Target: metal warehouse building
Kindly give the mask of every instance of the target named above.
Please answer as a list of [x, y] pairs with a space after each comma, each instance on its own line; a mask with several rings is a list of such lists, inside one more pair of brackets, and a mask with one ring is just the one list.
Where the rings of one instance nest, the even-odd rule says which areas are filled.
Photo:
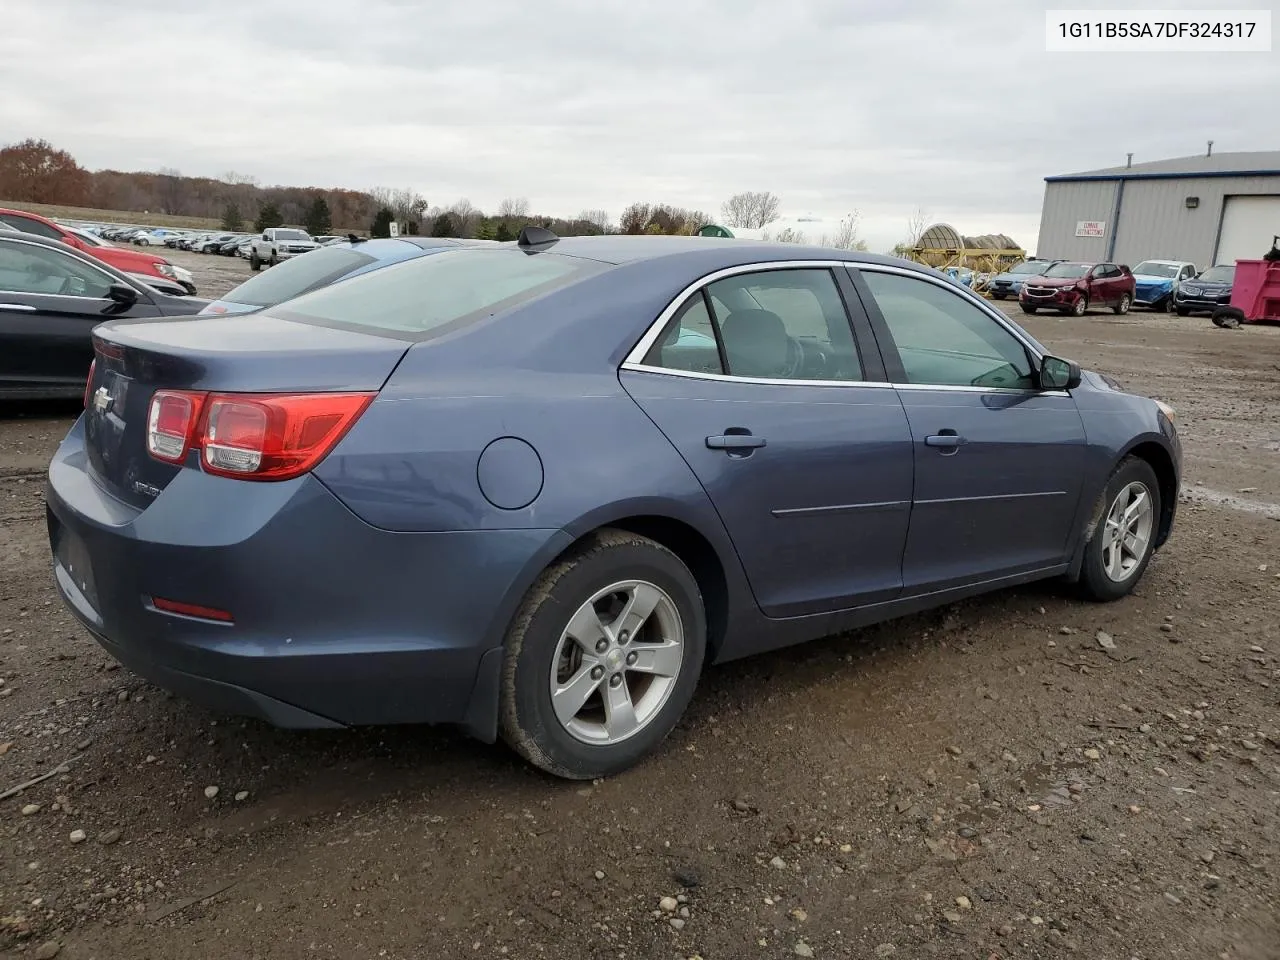
[[1146, 259], [1187, 260], [1201, 267], [1261, 257], [1270, 249], [1273, 236], [1280, 233], [1280, 151], [1212, 154], [1211, 148], [1205, 155], [1150, 162], [1045, 178], [1046, 185], [1036, 256], [1091, 261], [1114, 261], [1132, 266]]

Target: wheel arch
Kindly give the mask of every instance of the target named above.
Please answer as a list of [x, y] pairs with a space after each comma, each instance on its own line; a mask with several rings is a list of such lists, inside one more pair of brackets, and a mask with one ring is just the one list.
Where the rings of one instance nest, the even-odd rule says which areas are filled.
[[1155, 546], [1157, 549], [1166, 542], [1170, 534], [1177, 503], [1179, 481], [1178, 474], [1173, 455], [1162, 443], [1152, 439], [1142, 439], [1126, 449], [1117, 462], [1122, 462], [1127, 457], [1136, 457], [1148, 463], [1156, 474], [1161, 499], [1161, 512]]

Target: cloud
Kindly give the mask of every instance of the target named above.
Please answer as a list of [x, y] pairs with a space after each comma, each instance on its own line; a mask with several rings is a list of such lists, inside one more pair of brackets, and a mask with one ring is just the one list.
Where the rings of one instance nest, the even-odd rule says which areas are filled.
[[634, 200], [664, 201], [715, 212], [725, 197], [742, 189], [769, 189], [781, 195], [784, 213], [838, 217], [857, 208], [872, 248], [885, 249], [901, 237], [917, 205], [968, 234], [1003, 232], [1033, 247], [1046, 175], [1121, 163], [1197, 153], [1211, 137], [1218, 151], [1278, 148], [1258, 99], [1280, 83], [1274, 54], [1048, 54], [1044, 49], [1044, 1], [975, 5], [926, 0], [897, 4], [856, 0], [677, 0], [609, 4], [588, 0], [490, 0], [461, 4], [389, 0], [261, 0], [239, 6], [133, 0], [103, 15], [101, 0], [48, 0], [10, 6], [0, 44], [0, 130], [5, 140], [46, 137], [92, 168], [151, 169], [169, 165], [189, 174], [253, 173], [262, 182], [346, 187], [411, 186], [441, 205], [462, 197], [491, 210], [504, 195], [528, 196], [536, 210], [569, 216], [586, 207], [619, 211]]

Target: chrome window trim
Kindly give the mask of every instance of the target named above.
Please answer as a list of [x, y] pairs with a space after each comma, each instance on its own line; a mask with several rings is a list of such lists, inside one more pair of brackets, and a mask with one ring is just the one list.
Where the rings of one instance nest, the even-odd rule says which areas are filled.
[[[10, 243], [20, 244], [42, 250], [53, 250], [55, 256], [66, 256], [78, 262], [104, 277], [108, 279], [108, 286], [119, 283], [118, 278], [99, 267], [73, 247], [67, 246], [67, 250], [61, 250], [37, 243], [18, 237], [11, 237], [0, 234], [0, 240]], [[84, 300], [103, 301], [105, 297], [82, 296], [69, 294], [58, 294], [33, 291], [3, 290], [2, 292], [30, 296], [39, 296], [60, 297], [76, 300]]]
[[757, 262], [737, 265], [712, 272], [687, 285], [667, 306], [623, 360], [620, 370], [702, 380], [782, 386], [829, 387], [848, 387], [1069, 397], [1069, 391], [953, 385], [894, 383], [880, 381], [774, 379], [678, 370], [644, 364], [643, 359], [672, 318], [692, 296], [718, 280], [737, 275], [775, 269], [816, 269], [850, 268], [863, 272], [882, 272], [921, 280], [963, 297], [1007, 331], [1039, 362], [1045, 357], [1005, 315], [965, 288], [956, 289], [956, 285], [941, 277], [935, 278], [915, 270], [888, 265], [846, 260], [790, 260]]

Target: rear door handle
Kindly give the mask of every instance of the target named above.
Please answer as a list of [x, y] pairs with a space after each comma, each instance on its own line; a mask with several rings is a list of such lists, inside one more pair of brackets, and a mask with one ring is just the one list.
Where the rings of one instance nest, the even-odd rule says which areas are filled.
[[0, 303], [0, 310], [15, 312], [28, 312], [32, 313], [37, 312], [36, 307], [27, 304], [5, 303]]
[[954, 451], [967, 442], [965, 438], [960, 436], [954, 431], [945, 430], [936, 435], [927, 436], [924, 443], [928, 446]]
[[729, 435], [707, 436], [705, 442], [708, 449], [739, 450], [760, 448], [766, 446], [765, 438], [747, 434], [727, 434]]

